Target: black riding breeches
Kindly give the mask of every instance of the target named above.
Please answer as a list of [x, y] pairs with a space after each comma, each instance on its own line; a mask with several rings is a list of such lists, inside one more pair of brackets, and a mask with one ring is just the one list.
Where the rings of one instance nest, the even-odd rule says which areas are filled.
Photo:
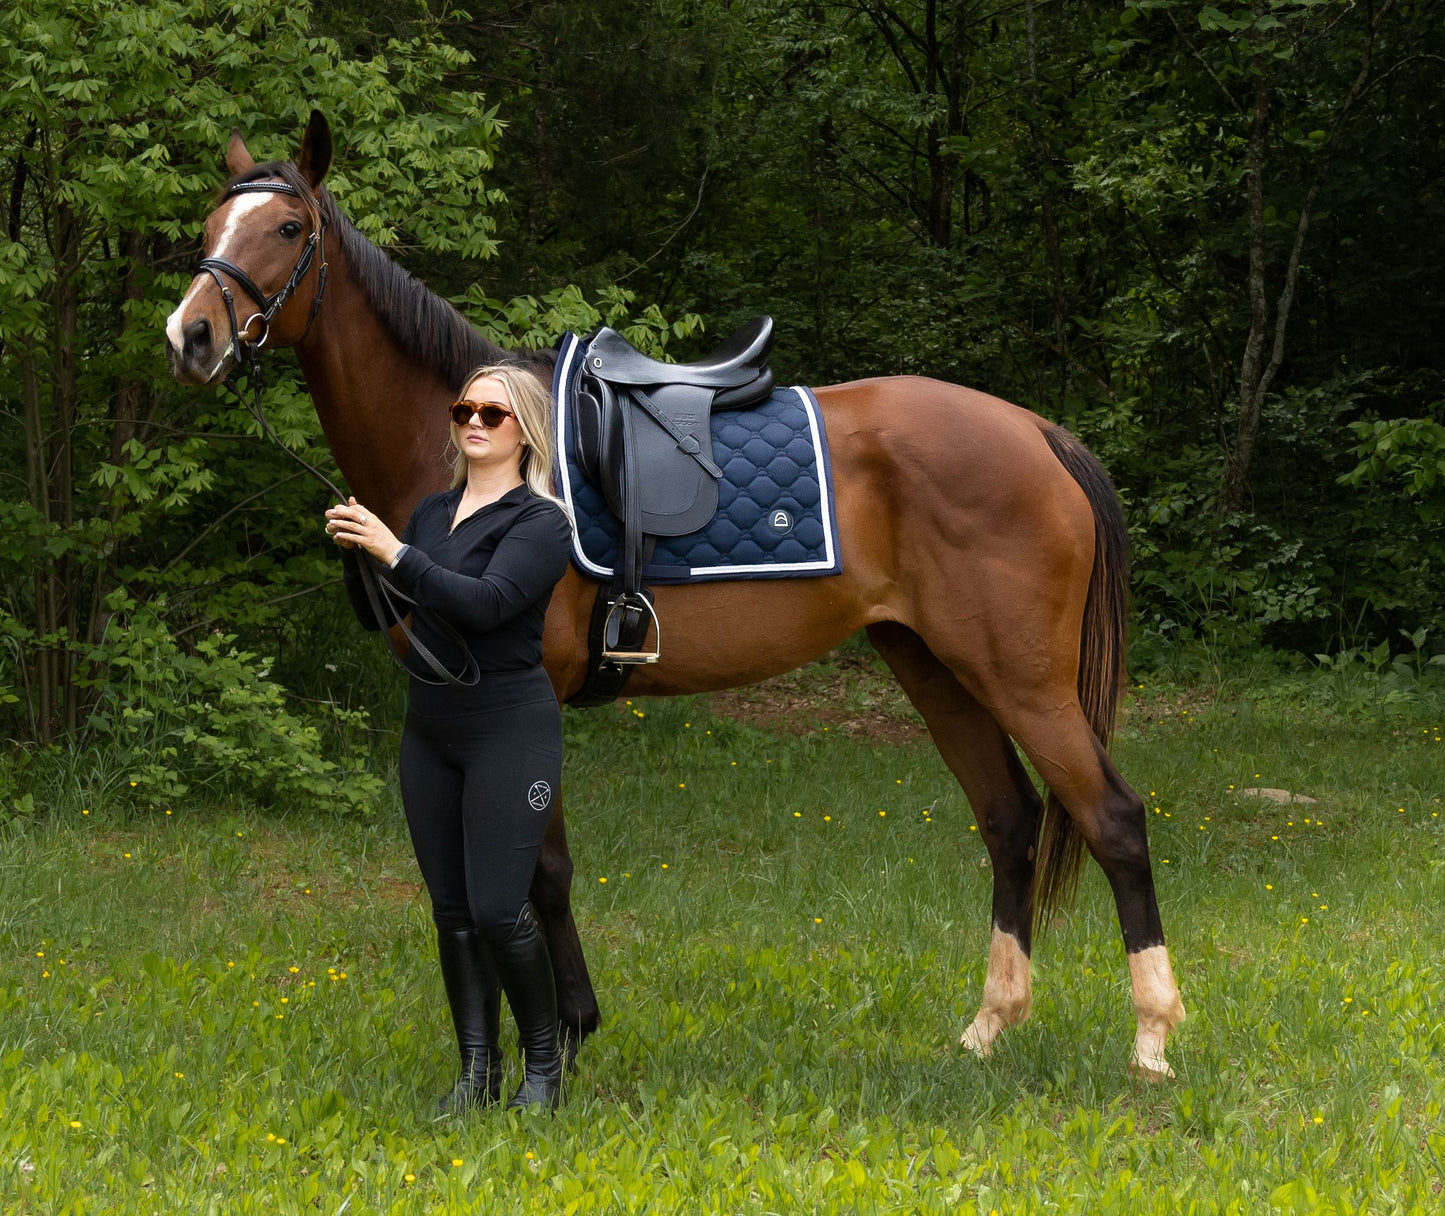
[[417, 860], [431, 899], [434, 922], [441, 929], [476, 928], [487, 940], [501, 940], [511, 933], [526, 902], [540, 847], [561, 782], [561, 712], [544, 675], [538, 670], [544, 695], [479, 711], [437, 717], [408, 712], [401, 743], [400, 782], [404, 808]]

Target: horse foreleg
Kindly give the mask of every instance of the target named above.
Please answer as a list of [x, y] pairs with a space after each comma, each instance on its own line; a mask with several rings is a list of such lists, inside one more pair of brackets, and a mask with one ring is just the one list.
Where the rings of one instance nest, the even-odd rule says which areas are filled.
[[539, 855], [530, 893], [531, 900], [543, 929], [555, 977], [560, 1036], [569, 1068], [573, 1064], [579, 1043], [597, 1029], [599, 1018], [598, 1006], [570, 905], [573, 866], [568, 849], [561, 797], [554, 801], [552, 813]]
[[869, 636], [924, 719], [937, 748], [968, 797], [993, 866], [992, 929], [987, 974], [979, 1012], [962, 1037], [962, 1044], [980, 1056], [988, 1056], [999, 1032], [1028, 1018], [1031, 1006], [1030, 966], [1034, 845], [1042, 803], [1007, 736], [992, 717], [913, 631], [892, 622], [869, 627]]

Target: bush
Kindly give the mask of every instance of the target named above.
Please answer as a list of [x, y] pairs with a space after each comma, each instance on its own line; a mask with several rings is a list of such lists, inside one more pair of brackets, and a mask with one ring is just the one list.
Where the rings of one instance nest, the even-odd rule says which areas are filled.
[[[285, 688], [269, 678], [273, 660], [236, 646], [236, 635], [215, 631], [188, 650], [173, 636], [161, 616], [164, 604], [143, 608], [117, 591], [110, 602], [112, 637], [87, 650], [77, 682], [98, 692], [95, 706], [69, 747], [21, 746], [0, 772], [0, 814], [28, 814], [40, 802], [63, 800], [67, 790], [91, 804], [132, 797], [156, 806], [205, 790], [214, 798], [243, 791], [245, 800], [261, 805], [350, 813], [366, 812], [373, 804], [383, 782], [368, 770], [366, 752], [357, 745], [369, 715], [322, 700], [297, 713]], [[22, 773], [26, 794], [18, 793]]]

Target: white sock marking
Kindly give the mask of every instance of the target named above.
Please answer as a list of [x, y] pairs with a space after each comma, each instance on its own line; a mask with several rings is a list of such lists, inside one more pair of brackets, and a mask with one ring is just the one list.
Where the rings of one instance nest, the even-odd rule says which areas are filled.
[[976, 1018], [965, 1032], [961, 1042], [981, 1057], [991, 1053], [991, 1044], [1003, 1029], [1027, 1019], [1031, 1006], [1030, 961], [1015, 937], [995, 926], [992, 931], [988, 969], [982, 1002]]
[[1164, 1056], [1167, 1036], [1186, 1016], [1173, 976], [1166, 947], [1159, 945], [1128, 955], [1132, 992], [1137, 1018], [1136, 1042], [1130, 1064], [1131, 1069], [1150, 1079], [1161, 1080], [1174, 1075]]

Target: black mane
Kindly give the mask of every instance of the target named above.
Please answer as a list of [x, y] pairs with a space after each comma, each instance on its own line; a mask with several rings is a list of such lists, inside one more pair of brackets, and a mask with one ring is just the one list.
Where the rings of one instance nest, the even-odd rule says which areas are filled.
[[[329, 191], [321, 190], [320, 209], [329, 236], [337, 240], [345, 256], [351, 281], [358, 287], [374, 313], [413, 359], [436, 370], [455, 388], [459, 390], [469, 373], [479, 366], [502, 363], [523, 364], [550, 380], [551, 352], [510, 351], [488, 340], [453, 306], [404, 269], [356, 228], [337, 206]], [[222, 187], [221, 195], [238, 183], [280, 177], [309, 196], [312, 190], [291, 161], [276, 161], [258, 165], [234, 177]]]

